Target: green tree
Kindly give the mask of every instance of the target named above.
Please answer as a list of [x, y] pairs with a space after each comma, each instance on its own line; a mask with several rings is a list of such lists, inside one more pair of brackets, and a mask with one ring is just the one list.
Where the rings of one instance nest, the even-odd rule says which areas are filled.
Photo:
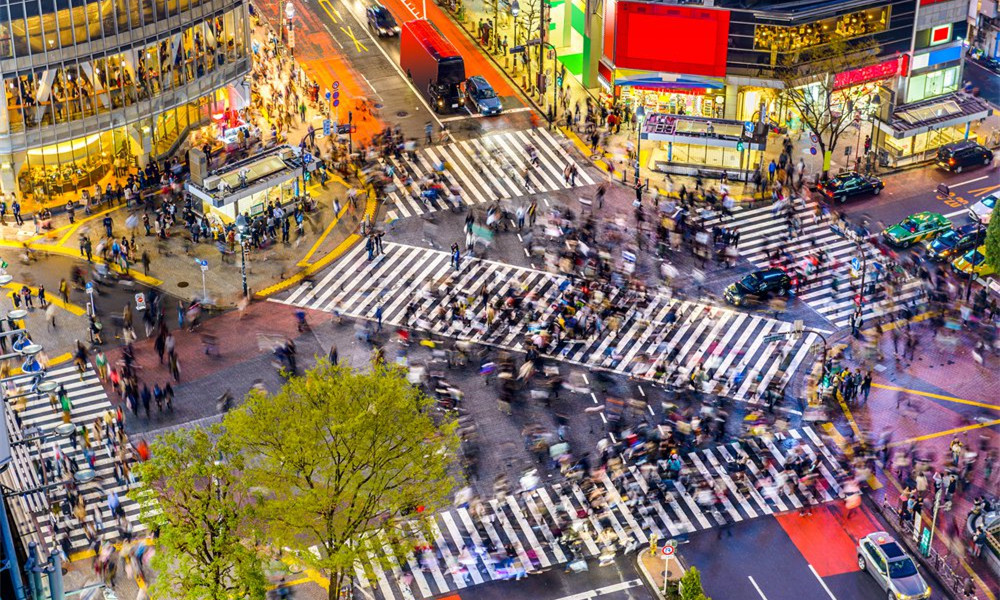
[[842, 136], [853, 127], [855, 118], [855, 106], [866, 92], [862, 85], [839, 89], [835, 85], [835, 74], [845, 72], [877, 61], [880, 57], [880, 47], [872, 40], [862, 40], [857, 42], [838, 41], [815, 48], [784, 54], [776, 68], [776, 73], [784, 88], [783, 97], [798, 115], [806, 129], [815, 134], [820, 151], [826, 166], [828, 153], [831, 157]]
[[991, 219], [987, 227], [985, 242], [985, 261], [994, 271], [1000, 273], [1000, 218], [995, 219]]
[[696, 567], [692, 567], [681, 577], [680, 584], [680, 595], [683, 600], [712, 600], [704, 594], [701, 582], [700, 574]]
[[229, 413], [223, 422], [227, 433], [253, 458], [244, 475], [261, 494], [256, 510], [272, 544], [291, 550], [302, 564], [327, 572], [330, 576], [329, 599], [336, 600], [339, 590], [351, 581], [356, 564], [370, 564], [374, 559], [386, 567], [410, 550], [418, 533], [417, 518], [447, 506], [454, 494], [453, 459], [459, 446], [455, 423], [432, 416], [433, 400], [409, 384], [399, 367], [378, 365], [369, 373], [322, 363], [301, 377], [293, 378], [275, 395], [252, 392], [240, 408]]
[[153, 566], [158, 575], [153, 586], [153, 597], [165, 597], [187, 600], [231, 600], [235, 598], [264, 598], [267, 584], [248, 506], [253, 501], [240, 472], [244, 467], [241, 455], [235, 452], [217, 425], [208, 429], [194, 428], [168, 433], [159, 437], [152, 447], [150, 460], [136, 465], [136, 473], [146, 484], [140, 515], [141, 521], [151, 529], [159, 528], [158, 549], [153, 558]]

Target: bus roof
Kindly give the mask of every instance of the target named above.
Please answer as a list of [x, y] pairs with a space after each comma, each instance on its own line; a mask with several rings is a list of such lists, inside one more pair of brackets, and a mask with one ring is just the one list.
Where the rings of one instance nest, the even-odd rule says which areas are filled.
[[445, 38], [438, 31], [427, 19], [419, 19], [407, 22], [403, 24], [403, 28], [409, 30], [411, 34], [423, 47], [437, 55], [439, 59], [445, 59], [459, 57], [461, 56], [455, 47]]

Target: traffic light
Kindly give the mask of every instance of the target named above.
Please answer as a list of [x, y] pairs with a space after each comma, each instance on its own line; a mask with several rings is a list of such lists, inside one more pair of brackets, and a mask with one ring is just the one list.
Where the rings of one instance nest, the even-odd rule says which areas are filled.
[[741, 140], [737, 142], [737, 150], [741, 152], [744, 150], [744, 144], [742, 140]]

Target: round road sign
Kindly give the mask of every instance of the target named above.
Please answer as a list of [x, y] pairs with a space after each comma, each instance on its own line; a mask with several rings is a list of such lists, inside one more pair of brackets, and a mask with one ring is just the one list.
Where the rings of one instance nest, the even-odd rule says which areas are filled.
[[661, 554], [666, 557], [673, 556], [675, 549], [673, 545], [668, 544], [663, 546], [661, 550]]

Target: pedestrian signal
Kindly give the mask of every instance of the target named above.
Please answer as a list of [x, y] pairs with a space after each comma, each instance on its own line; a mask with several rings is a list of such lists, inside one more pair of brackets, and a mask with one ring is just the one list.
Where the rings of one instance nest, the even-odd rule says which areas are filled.
[[743, 141], [738, 141], [737, 144], [737, 150], [742, 152], [744, 150], [744, 146]]

